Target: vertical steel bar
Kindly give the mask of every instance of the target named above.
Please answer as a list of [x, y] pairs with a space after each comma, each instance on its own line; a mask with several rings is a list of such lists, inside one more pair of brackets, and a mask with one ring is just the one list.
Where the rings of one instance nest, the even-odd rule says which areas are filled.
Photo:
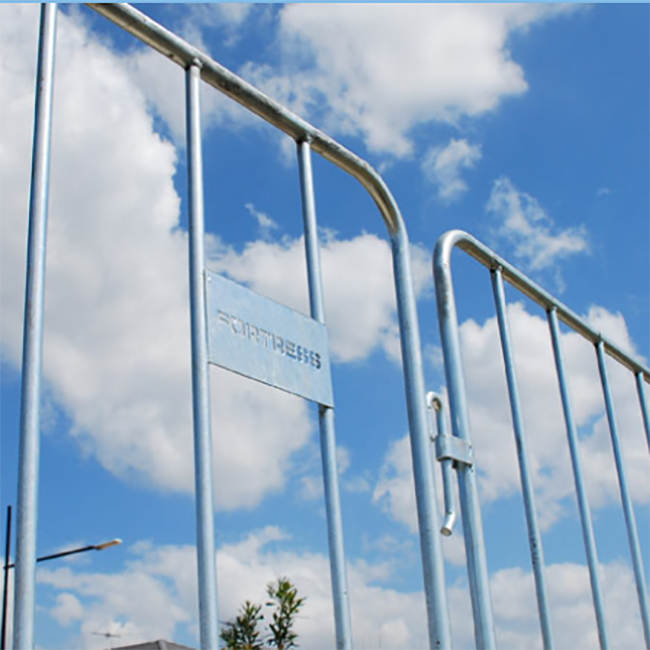
[[644, 388], [643, 372], [638, 372], [636, 375], [636, 382], [640, 405], [648, 447], [650, 451], [650, 419], [646, 402]]
[[451, 648], [451, 633], [445, 583], [444, 567], [439, 530], [436, 488], [433, 478], [429, 431], [419, 329], [411, 271], [409, 243], [404, 226], [391, 233], [394, 275], [399, 323], [413, 468], [425, 591], [430, 648]]
[[547, 312], [562, 403], [573, 470], [578, 503], [582, 526], [584, 544], [586, 552], [600, 644], [601, 650], [606, 650], [609, 646], [608, 636], [605, 621], [603, 600], [598, 572], [598, 560], [595, 540], [589, 507], [587, 498], [579, 452], [579, 445], [568, 389], [561, 346], [557, 313], [555, 308], [551, 308]]
[[[475, 467], [460, 462], [457, 469], [470, 589], [477, 649], [496, 649], [496, 642], [489, 584], [489, 577]], [[434, 254], [434, 273], [441, 339], [443, 351], [453, 433], [460, 438], [470, 442], [469, 416], [462, 363], [458, 320], [451, 274], [449, 263], [445, 258], [445, 253], [439, 241]]]
[[22, 387], [17, 515], [17, 540], [15, 581], [13, 647], [20, 650], [34, 648], [34, 625], [36, 550], [40, 437], [40, 406], [42, 359], [48, 198], [57, 8], [57, 4], [42, 4], [41, 11], [35, 106], [34, 133], [30, 197], [22, 371]]
[[219, 644], [214, 524], [209, 374], [207, 343], [207, 327], [204, 282], [204, 216], [203, 171], [200, 117], [200, 64], [195, 62], [186, 70], [186, 104], [189, 201], [189, 246], [192, 370], [194, 428], [195, 476], [197, 527], [198, 588], [199, 598], [200, 638], [202, 650], [217, 650]]
[[[352, 646], [352, 638], [348, 587], [336, 455], [336, 447], [333, 409], [319, 404], [319, 416], [322, 464], [327, 518], [332, 588], [336, 631], [336, 646], [338, 650], [350, 650]], [[311, 317], [321, 323], [325, 324], [325, 315], [319, 245], [314, 193], [310, 142], [300, 141], [298, 145], [298, 154], [303, 215]]]
[[645, 585], [643, 563], [638, 540], [638, 535], [632, 502], [630, 497], [628, 485], [624, 467], [619, 435], [607, 371], [603, 341], [596, 344], [596, 350], [612, 444], [627, 531], [628, 540], [635, 578], [645, 639], [646, 647], [650, 650], [650, 619]]
[[536, 593], [544, 648], [550, 649], [554, 647], [553, 636], [544, 569], [543, 548], [536, 513], [532, 480], [529, 466], [527, 446], [524, 431], [516, 371], [510, 337], [501, 267], [491, 271], [491, 273], [503, 358], [510, 401], [510, 406], [517, 451], [525, 512], [528, 530], [531, 559], [535, 579]]

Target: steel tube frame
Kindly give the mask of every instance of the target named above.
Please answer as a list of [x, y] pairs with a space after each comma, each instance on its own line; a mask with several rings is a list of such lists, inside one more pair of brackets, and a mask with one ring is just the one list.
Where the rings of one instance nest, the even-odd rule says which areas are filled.
[[628, 541], [635, 579], [637, 593], [646, 646], [650, 650], [650, 619], [645, 584], [643, 563], [638, 540], [638, 535], [632, 501], [630, 497], [626, 474], [624, 468], [620, 439], [609, 382], [604, 351], [602, 343], [597, 343], [596, 348], [597, 358], [611, 439], [627, 531]]
[[382, 178], [368, 163], [206, 55], [128, 4], [111, 4], [89, 3], [90, 7], [184, 68], [196, 61], [201, 62], [201, 79], [290, 136], [297, 142], [309, 140], [311, 149], [357, 179], [373, 198], [386, 224], [391, 241], [406, 394], [413, 463], [428, 620], [430, 648], [447, 647], [449, 637], [449, 620], [439, 614], [446, 599], [444, 588], [443, 563], [439, 537], [434, 483], [430, 454], [419, 330], [411, 273], [410, 248], [405, 226], [397, 204]]
[[[555, 342], [556, 366], [561, 377], [560, 385], [570, 441], [572, 440], [572, 457], [579, 501], [587, 521], [582, 524], [597, 615], [597, 620], [602, 647], [608, 647], [597, 570], [596, 549], [580, 464], [577, 438], [573, 421], [559, 342], [558, 320], [562, 321], [600, 349], [603, 360], [606, 354], [635, 374], [638, 393], [646, 435], [650, 446], [650, 430], [643, 383], [650, 383], [650, 370], [592, 327], [568, 308], [502, 258], [473, 237], [463, 231], [455, 230], [444, 234], [438, 242], [434, 254], [434, 273], [436, 277], [436, 288], [439, 304], [446, 304], [440, 317], [441, 327], [443, 322], [449, 323], [456, 319], [450, 261], [452, 250], [457, 247], [508, 282], [547, 311], [552, 334]], [[462, 372], [458, 356], [454, 373]], [[452, 409], [452, 424], [459, 419]], [[449, 381], [451, 403], [451, 382]]]
[[542, 543], [535, 507], [534, 492], [530, 470], [520, 402], [517, 378], [509, 331], [504, 287], [501, 268], [497, 267], [491, 273], [500, 338], [509, 396], [511, 415], [516, 444], [525, 513], [527, 523], [532, 566], [534, 575], [539, 616], [544, 648], [550, 650], [554, 647], [550, 610], [544, 570], [545, 568]]
[[[451, 282], [450, 258], [454, 248], [458, 247], [492, 271], [498, 270], [499, 274], [511, 284], [547, 311], [570, 449], [588, 565], [601, 649], [610, 648], [605, 621], [602, 592], [598, 575], [598, 560], [595, 540], [582, 472], [577, 434], [573, 418], [560, 342], [559, 319], [588, 340], [599, 347], [602, 355], [607, 354], [629, 370], [635, 373], [644, 422], [648, 435], [648, 421], [643, 392], [643, 383], [650, 379], [650, 371], [644, 366], [598, 332], [577, 315], [506, 261], [470, 235], [458, 230], [447, 232], [438, 242], [434, 255], [434, 272], [436, 276], [436, 289], [441, 305], [445, 300], [447, 314], [441, 314], [441, 328], [444, 319], [448, 321], [451, 313], [455, 317], [455, 307]], [[459, 364], [455, 372], [463, 372]]]
[[202, 66], [202, 80], [291, 137], [297, 142], [309, 140], [311, 149], [356, 178], [374, 199], [390, 232], [404, 231], [404, 225], [398, 206], [382, 178], [368, 163], [310, 124], [208, 56], [130, 5], [120, 4], [87, 3], [87, 6], [104, 16], [185, 69], [194, 61], [200, 61]]
[[440, 238], [437, 246], [442, 266], [448, 265], [452, 250], [458, 248], [489, 269], [501, 268], [503, 279], [546, 310], [554, 308], [559, 319], [594, 345], [601, 341], [607, 354], [636, 375], [638, 380], [650, 384], [650, 369], [624, 351], [623, 349], [590, 325], [583, 319], [507, 261], [471, 235], [461, 230], [450, 230]]
[[[489, 583], [489, 575], [475, 468], [459, 462], [457, 469], [467, 564], [474, 623], [476, 647], [488, 650], [496, 648], [495, 630]], [[468, 406], [462, 364], [458, 321], [450, 262], [450, 239], [443, 236], [436, 245], [433, 258], [433, 266], [441, 340], [445, 364], [445, 373], [448, 390], [452, 431], [460, 439], [471, 442]]]
[[391, 234], [392, 249], [404, 377], [405, 381], [411, 448], [424, 579], [430, 648], [451, 648], [451, 635], [444, 576], [444, 567], [439, 530], [436, 489], [433, 477], [429, 432], [419, 330], [411, 272], [409, 244], [405, 228]]
[[[327, 520], [332, 589], [336, 632], [336, 650], [352, 650], [352, 634], [349, 597], [337, 468], [335, 431], [334, 422], [334, 409], [322, 405], [318, 405], [320, 431], [321, 453]], [[297, 145], [305, 239], [305, 248], [307, 265], [311, 316], [318, 322], [325, 324], [325, 312], [313, 180], [310, 144], [306, 141], [300, 141]]]
[[215, 554], [211, 427], [206, 305], [204, 287], [204, 214], [203, 169], [200, 118], [200, 100], [201, 62], [192, 60], [186, 71], [186, 102], [189, 203], [189, 243], [192, 368], [196, 505], [197, 521], [197, 548], [200, 636], [201, 650], [217, 650], [219, 642], [216, 563]]
[[53, 91], [57, 8], [57, 4], [43, 4], [41, 10], [37, 72], [29, 218], [22, 370], [22, 385], [17, 515], [16, 554], [13, 647], [21, 650], [34, 648], [34, 619], [40, 437], [40, 408], [43, 336], [47, 222]]

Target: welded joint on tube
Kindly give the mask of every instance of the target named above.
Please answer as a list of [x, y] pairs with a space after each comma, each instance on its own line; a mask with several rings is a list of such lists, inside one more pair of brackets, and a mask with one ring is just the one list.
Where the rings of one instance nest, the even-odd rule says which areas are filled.
[[457, 463], [461, 463], [470, 467], [474, 465], [473, 450], [471, 443], [456, 436], [443, 434], [439, 434], [435, 439], [436, 451], [436, 457], [438, 461], [448, 460], [452, 460]]
[[553, 330], [553, 323], [558, 323], [558, 311], [556, 306], [553, 305], [546, 308], [546, 311], [548, 322], [551, 328], [551, 333]]

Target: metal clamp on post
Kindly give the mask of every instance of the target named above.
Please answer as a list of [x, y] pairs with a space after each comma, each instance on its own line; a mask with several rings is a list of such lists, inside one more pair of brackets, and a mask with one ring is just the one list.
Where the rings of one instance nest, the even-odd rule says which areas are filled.
[[440, 533], [445, 536], [451, 536], [456, 519], [456, 507], [453, 486], [452, 471], [455, 467], [455, 463], [463, 463], [470, 466], [473, 464], [473, 456], [471, 444], [455, 436], [447, 435], [446, 426], [443, 410], [443, 404], [441, 398], [433, 392], [429, 392], [426, 397], [427, 401], [427, 406], [435, 415], [437, 435], [433, 435], [433, 426], [431, 440], [436, 446], [436, 459], [441, 462], [445, 510], [445, 518]]
[[462, 463], [471, 467], [473, 464], [473, 452], [471, 443], [461, 439], [456, 436], [439, 433], [435, 439], [436, 451], [436, 458], [440, 461], [450, 460], [458, 463]]

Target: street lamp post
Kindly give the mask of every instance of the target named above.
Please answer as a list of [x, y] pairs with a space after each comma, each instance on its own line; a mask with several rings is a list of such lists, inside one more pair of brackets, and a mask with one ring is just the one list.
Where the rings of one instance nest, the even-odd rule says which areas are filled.
[[[36, 562], [42, 562], [92, 550], [100, 551], [110, 547], [118, 545], [122, 543], [122, 539], [116, 538], [115, 539], [96, 545], [90, 545], [74, 549], [67, 550], [53, 554], [37, 558]], [[6, 564], [6, 569], [14, 568], [15, 563]]]
[[[2, 628], [1, 637], [2, 645], [0, 650], [6, 650], [7, 597], [8, 593], [8, 573], [10, 569], [15, 567], [15, 563], [9, 563], [11, 526], [11, 506], [8, 506], [7, 513], [7, 531], [6, 548], [4, 569], [3, 605], [2, 612]], [[100, 551], [121, 544], [123, 540], [116, 538], [109, 541], [94, 545], [90, 545], [74, 549], [67, 550], [37, 558], [36, 561], [38, 563], [71, 555], [93, 550]]]

